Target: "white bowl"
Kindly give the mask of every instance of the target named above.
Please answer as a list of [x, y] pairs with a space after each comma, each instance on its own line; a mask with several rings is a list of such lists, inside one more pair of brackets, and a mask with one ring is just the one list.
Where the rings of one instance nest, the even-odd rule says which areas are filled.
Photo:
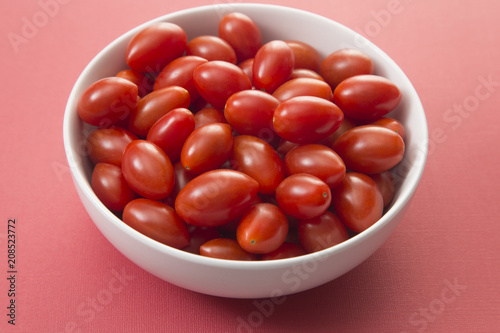
[[[94, 223], [108, 240], [124, 255], [140, 267], [158, 277], [175, 285], [202, 293], [224, 297], [243, 298], [275, 297], [299, 292], [327, 283], [354, 268], [365, 260], [384, 243], [396, 227], [406, 211], [423, 172], [427, 154], [428, 135], [425, 114], [417, 93], [407, 77], [394, 61], [376, 46], [355, 32], [340, 24], [324, 17], [304, 11], [280, 6], [255, 4], [221, 4], [188, 9], [163, 16], [141, 25], [119, 37], [99, 53], [86, 67], [75, 84], [66, 107], [63, 127], [64, 145], [75, 186], [83, 204]], [[90, 185], [91, 165], [85, 154], [84, 144], [88, 129], [77, 116], [77, 102], [84, 89], [100, 78], [114, 75], [126, 66], [124, 55], [128, 41], [139, 31], [152, 23], [163, 21], [173, 22], [184, 28], [188, 36], [188, 40], [198, 35], [217, 34], [218, 23], [224, 14], [235, 11], [241, 12], [251, 17], [261, 29], [264, 41], [279, 39], [301, 40], [315, 47], [324, 56], [340, 48], [350, 47], [360, 49], [372, 58], [377, 74], [387, 77], [399, 87], [403, 95], [402, 102], [391, 115], [402, 122], [406, 129], [406, 151], [404, 159], [394, 171], [397, 182], [397, 191], [392, 206], [382, 218], [367, 230], [336, 246], [319, 252], [298, 257], [273, 261], [245, 262], [208, 258], [178, 250], [159, 243], [139, 233], [125, 224], [105, 207], [95, 195]]]

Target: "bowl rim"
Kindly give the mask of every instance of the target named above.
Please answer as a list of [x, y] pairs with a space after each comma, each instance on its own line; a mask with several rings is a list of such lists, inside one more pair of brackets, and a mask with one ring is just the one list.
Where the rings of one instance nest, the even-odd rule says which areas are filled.
[[[143, 23], [127, 31], [115, 39], [100, 51], [85, 67], [74, 84], [65, 107], [63, 122], [63, 140], [67, 159], [74, 183], [107, 220], [129, 236], [149, 247], [164, 254], [175, 257], [181, 260], [212, 267], [237, 269], [242, 270], [257, 270], [278, 269], [302, 264], [311, 260], [322, 260], [335, 254], [343, 252], [364, 242], [373, 236], [396, 216], [407, 205], [418, 186], [424, 170], [428, 152], [428, 129], [424, 110], [419, 97], [411, 82], [401, 68], [384, 51], [352, 29], [338, 22], [315, 13], [300, 9], [279, 5], [251, 3], [223, 3], [189, 8], [166, 14]], [[421, 153], [420, 158], [412, 164], [412, 169], [416, 168], [417, 172], [403, 191], [379, 220], [364, 231], [351, 237], [345, 241], [330, 248], [296, 257], [265, 261], [244, 261], [221, 259], [206, 257], [174, 248], [156, 241], [142, 234], [126, 224], [108, 209], [95, 195], [88, 180], [78, 166], [72, 165], [81, 158], [73, 151], [73, 141], [71, 131], [74, 127], [75, 117], [77, 112], [75, 107], [78, 101], [77, 91], [85, 77], [91, 70], [108, 52], [147, 26], [159, 22], [169, 21], [177, 17], [199, 13], [212, 10], [217, 7], [227, 7], [233, 9], [262, 9], [286, 11], [290, 13], [311, 16], [316, 20], [325, 20], [341, 29], [346, 30], [360, 38], [383, 57], [399, 74], [406, 81], [412, 92], [417, 98], [413, 103], [418, 102], [416, 108], [421, 110], [423, 120], [422, 135], [427, 140], [419, 145]]]

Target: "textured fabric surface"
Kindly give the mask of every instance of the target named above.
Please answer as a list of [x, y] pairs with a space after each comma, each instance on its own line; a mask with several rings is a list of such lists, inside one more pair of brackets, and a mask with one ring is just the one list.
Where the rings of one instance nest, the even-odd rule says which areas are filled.
[[[500, 167], [498, 124], [500, 120], [499, 1], [361, 0], [265, 1], [269, 3], [305, 9], [338, 21], [360, 32], [388, 53], [406, 73], [419, 93], [427, 115], [430, 138], [430, 150], [426, 169], [411, 207], [391, 238], [369, 259], [349, 273], [321, 287], [284, 298], [278, 305], [267, 300], [234, 300], [201, 295], [166, 283], [137, 267], [113, 248], [92, 223], [79, 200], [70, 176], [62, 141], [62, 123], [64, 106], [75, 80], [93, 56], [115, 38], [137, 25], [160, 15], [182, 9], [227, 1], [31, 0], [27, 1], [3, 1], [1, 5], [0, 36], [1, 73], [0, 92], [2, 96], [0, 142], [0, 268], [0, 332], [398, 332], [498, 332], [500, 324], [500, 216], [498, 171]], [[17, 224], [16, 326], [8, 325], [9, 287], [7, 257], [7, 223], [12, 217]]]

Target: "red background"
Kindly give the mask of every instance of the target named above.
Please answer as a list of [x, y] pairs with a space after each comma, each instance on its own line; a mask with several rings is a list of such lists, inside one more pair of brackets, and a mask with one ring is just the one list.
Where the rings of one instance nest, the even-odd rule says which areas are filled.
[[[366, 262], [340, 278], [316, 289], [287, 297], [277, 304], [266, 301], [222, 299], [187, 291], [159, 280], [128, 261], [103, 238], [86, 214], [73, 186], [62, 143], [62, 123], [64, 107], [72, 86], [83, 69], [93, 56], [115, 38], [139, 24], [164, 14], [182, 9], [227, 1], [176, 1], [60, 0], [58, 7], [49, 7], [51, 16], [40, 14], [45, 4], [56, 0], [3, 1], [1, 5], [0, 36], [1, 71], [0, 190], [0, 332], [238, 332], [362, 332], [497, 332], [500, 325], [500, 259], [499, 182], [496, 176], [500, 167], [498, 124], [500, 120], [500, 45], [499, 1], [493, 0], [436, 1], [426, 0], [355, 0], [269, 1], [265, 2], [308, 10], [340, 22], [364, 35], [388, 53], [409, 76], [420, 96], [428, 117], [430, 148], [427, 166], [411, 208], [391, 238]], [[7, 220], [15, 217], [17, 234], [16, 327], [8, 325], [7, 236]], [[35, 32], [23, 30], [24, 25], [37, 19], [40, 26]], [[23, 44], [13, 45], [9, 38], [15, 34], [26, 37]]]

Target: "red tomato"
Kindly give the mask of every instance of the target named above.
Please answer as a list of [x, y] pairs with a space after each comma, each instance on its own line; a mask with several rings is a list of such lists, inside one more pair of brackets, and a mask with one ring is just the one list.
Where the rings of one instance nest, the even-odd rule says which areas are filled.
[[135, 108], [137, 103], [138, 95], [138, 89], [137, 85], [126, 79], [118, 77], [109, 77], [97, 81], [90, 85], [83, 93], [79, 99], [77, 107], [78, 114], [83, 121], [91, 125], [102, 127], [108, 127], [122, 120], [126, 119]]
[[126, 79], [132, 82], [138, 86], [138, 93], [139, 97], [143, 97], [152, 91], [154, 80], [148, 75], [144, 73], [138, 72], [131, 69], [123, 70], [116, 74], [116, 76]]
[[279, 100], [280, 102], [289, 99], [293, 97], [302, 96], [314, 96], [326, 99], [326, 100], [331, 101], [333, 100], [333, 93], [330, 86], [326, 82], [319, 80], [311, 78], [298, 78], [287, 81], [280, 86], [274, 91], [273, 96]]
[[339, 128], [343, 120], [344, 116], [341, 110], [333, 103], [322, 98], [311, 96], [298, 96], [281, 102], [274, 112], [273, 125], [275, 131], [279, 136], [288, 141], [298, 143], [313, 143], [329, 136]]
[[327, 137], [317, 142], [324, 145], [328, 147], [331, 147], [336, 139], [342, 134], [348, 130], [357, 126], [353, 121], [349, 119], [344, 117], [343, 121], [339, 128], [333, 133]]
[[121, 168], [115, 165], [106, 163], [98, 163], [93, 170], [91, 181], [93, 191], [104, 205], [109, 209], [117, 212], [122, 211], [126, 204], [135, 198], [135, 192], [130, 188], [122, 174]]
[[180, 249], [188, 246], [190, 242], [188, 230], [186, 224], [179, 218], [174, 209], [158, 201], [143, 198], [139, 198], [128, 203], [123, 212], [123, 222], [139, 232], [152, 239], [169, 246]]
[[310, 253], [319, 251], [341, 243], [345, 241], [349, 238], [348, 233], [345, 227], [336, 215], [329, 211], [327, 211], [320, 216], [310, 219], [300, 220], [298, 224], [298, 232], [301, 243], [306, 252]]
[[138, 102], [137, 107], [131, 114], [129, 126], [129, 130], [140, 137], [146, 137], [153, 124], [170, 111], [176, 108], [188, 108], [190, 103], [190, 97], [188, 91], [184, 88], [177, 86], [170, 86], [152, 92], [143, 98]]
[[313, 47], [305, 42], [293, 40], [286, 40], [285, 42], [289, 45], [293, 52], [294, 58], [295, 68], [299, 69], [309, 69], [319, 73], [320, 67], [322, 60], [320, 53]]
[[354, 231], [359, 233], [365, 230], [381, 218], [383, 213], [383, 198], [375, 182], [368, 176], [362, 173], [348, 172], [341, 183], [332, 190], [332, 206], [335, 212], [345, 226]]
[[227, 123], [227, 122], [222, 111], [213, 107], [208, 107], [202, 109], [195, 113], [194, 117], [195, 123], [195, 128], [198, 128], [204, 125], [212, 123]]
[[183, 248], [184, 251], [200, 255], [200, 247], [205, 243], [213, 239], [216, 239], [221, 237], [219, 232], [217, 228], [211, 227], [213, 228], [208, 228], [194, 227], [190, 226], [192, 227], [188, 228], [190, 237], [190, 243], [187, 247]]
[[98, 128], [92, 131], [86, 139], [86, 150], [88, 155], [94, 164], [100, 163], [100, 162], [113, 164], [120, 167], [123, 153], [127, 145], [138, 138], [135, 135], [124, 129], [119, 127], [113, 127], [104, 129]]
[[279, 154], [283, 157], [290, 151], [294, 148], [300, 145], [299, 143], [295, 143], [281, 139], [279, 144], [276, 150], [277, 150], [278, 154]]
[[358, 75], [349, 78], [341, 82], [334, 90], [334, 101], [338, 106], [344, 112], [345, 116], [354, 120], [367, 121], [372, 121], [386, 115], [397, 107], [402, 97], [401, 92], [397, 86], [387, 78], [375, 75]]
[[252, 83], [242, 69], [235, 65], [224, 61], [210, 61], [197, 67], [193, 72], [193, 79], [196, 87], [200, 95], [209, 103], [213, 106], [219, 109], [224, 109], [227, 99], [233, 94], [239, 91], [251, 89], [252, 87]]
[[345, 164], [339, 156], [331, 149], [325, 146], [318, 144], [306, 144], [296, 147], [286, 154], [283, 161], [286, 175], [301, 173], [307, 173], [316, 176], [322, 180], [331, 188], [339, 184], [345, 176], [346, 170]]
[[393, 176], [390, 171], [386, 171], [381, 173], [369, 175], [375, 182], [382, 195], [384, 204], [384, 208], [388, 207], [392, 202], [395, 195], [395, 181]]
[[186, 170], [193, 174], [200, 174], [207, 171], [215, 169], [221, 166], [229, 157], [233, 148], [232, 128], [227, 124], [219, 123], [211, 123], [198, 128], [192, 132], [186, 140], [181, 151], [180, 161]]
[[306, 78], [317, 79], [323, 81], [324, 81], [320, 74], [312, 70], [301, 68], [295, 68], [292, 72], [291, 77], [290, 75], [290, 80], [298, 78]]
[[162, 199], [167, 197], [173, 189], [174, 181], [173, 167], [167, 155], [156, 145], [148, 141], [142, 140], [135, 140], [128, 145], [125, 150], [122, 159], [122, 172], [130, 187], [141, 196], [152, 199]]
[[179, 26], [173, 23], [165, 22], [160, 22], [151, 25], [142, 30], [131, 39], [127, 47], [125, 57], [127, 64], [133, 69], [139, 72], [147, 72], [145, 73], [159, 72], [169, 63], [176, 58], [180, 57], [184, 53], [187, 42], [187, 37], [185, 31]]
[[253, 64], [254, 60], [253, 58], [249, 58], [238, 64], [238, 68], [239, 66], [244, 72], [250, 80], [253, 86]]
[[331, 202], [331, 190], [325, 182], [315, 176], [303, 173], [299, 174], [294, 174], [286, 178], [281, 182], [276, 190], [276, 199], [279, 206], [285, 214], [301, 219], [309, 219], [323, 214], [327, 209]]
[[268, 142], [275, 140], [276, 135], [273, 129], [272, 122], [275, 109], [279, 105], [279, 101], [271, 95], [265, 92], [257, 90], [245, 90], [234, 94], [228, 99], [224, 111], [224, 116], [228, 123], [240, 134], [252, 135], [260, 138]]
[[263, 45], [258, 51], [254, 58], [253, 69], [253, 83], [256, 89], [263, 90], [269, 93], [273, 93], [281, 84], [288, 80], [294, 68], [294, 57], [293, 52], [286, 42], [278, 40], [273, 40]]
[[174, 186], [172, 191], [168, 197], [162, 201], [171, 207], [175, 207], [175, 200], [178, 194], [185, 186], [188, 182], [195, 178], [195, 175], [189, 173], [182, 165], [179, 160], [173, 165], [174, 177]]
[[306, 254], [305, 250], [299, 245], [294, 243], [288, 242], [284, 242], [279, 248], [269, 253], [262, 254], [260, 260], [274, 260], [290, 258], [300, 256]]
[[405, 130], [403, 124], [397, 120], [393, 118], [389, 117], [382, 117], [370, 123], [372, 125], [376, 125], [384, 127], [389, 129], [399, 134], [404, 141], [405, 138]]
[[400, 135], [384, 127], [373, 125], [365, 125], [353, 128], [347, 131], [338, 138], [334, 143], [332, 147], [335, 152], [342, 158], [347, 168], [353, 171], [369, 174], [378, 173], [389, 170], [400, 162], [404, 156], [405, 148], [404, 142]]
[[187, 138], [195, 129], [195, 120], [193, 114], [187, 108], [176, 108], [169, 112], [153, 124], [148, 133], [147, 140], [156, 144], [167, 154], [171, 162], [175, 162], [179, 160], [183, 145]]
[[237, 60], [235, 51], [229, 43], [222, 39], [216, 36], [205, 35], [201, 36], [194, 37], [187, 45], [186, 50], [186, 55], [192, 55], [201, 57], [210, 61], [214, 60], [218, 60], [225, 61], [235, 64]]
[[352, 76], [366, 74], [373, 74], [374, 66], [372, 61], [368, 55], [361, 51], [356, 49], [340, 49], [328, 55], [322, 62], [320, 66], [320, 73], [325, 80], [333, 89], [344, 80]]
[[209, 241], [200, 246], [200, 254], [203, 256], [220, 259], [231, 260], [235, 260], [252, 261], [257, 260], [256, 255], [249, 253], [242, 249], [236, 240], [227, 238], [217, 238]]
[[185, 88], [189, 94], [191, 103], [195, 101], [199, 98], [199, 94], [195, 86], [193, 79], [193, 72], [196, 67], [207, 62], [207, 60], [203, 58], [195, 56], [183, 56], [174, 60], [164, 67], [162, 71], [158, 75], [154, 84], [154, 90], [158, 90], [170, 86], [179, 86]]
[[241, 135], [234, 138], [233, 150], [230, 156], [231, 167], [248, 175], [254, 179], [259, 183], [259, 193], [269, 195], [275, 193], [276, 188], [284, 178], [284, 170], [282, 161], [278, 154], [270, 144], [256, 137], [247, 135]]
[[180, 192], [176, 199], [175, 208], [180, 217], [186, 222], [192, 225], [204, 227], [219, 226], [229, 222], [243, 215], [251, 206], [257, 194], [259, 186], [257, 182], [246, 174], [237, 171], [224, 169], [219, 169], [206, 172], [191, 180]]
[[256, 23], [251, 18], [246, 15], [241, 13], [234, 12], [225, 15], [220, 21], [218, 27], [218, 31], [219, 37], [225, 40], [231, 45], [236, 53], [238, 63], [250, 58], [253, 58], [262, 45], [262, 38], [260, 30]]
[[288, 231], [288, 221], [286, 216], [277, 206], [267, 203], [261, 203], [255, 205], [242, 217], [238, 226], [236, 236], [238, 242], [243, 249], [248, 252], [258, 254], [267, 253], [278, 249], [286, 239]]

